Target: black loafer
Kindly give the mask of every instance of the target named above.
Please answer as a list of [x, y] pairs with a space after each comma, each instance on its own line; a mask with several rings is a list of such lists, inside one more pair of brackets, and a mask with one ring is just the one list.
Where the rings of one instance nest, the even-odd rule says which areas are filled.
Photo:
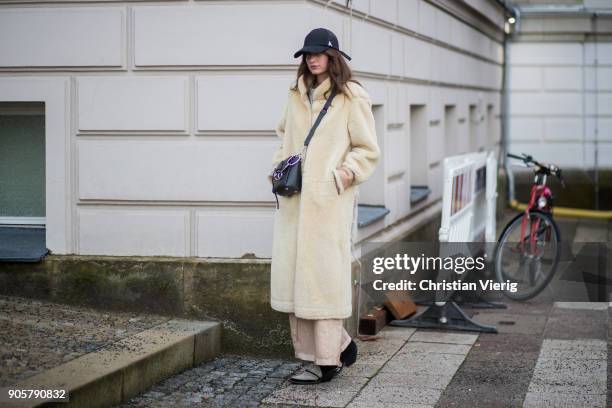
[[341, 372], [344, 366], [343, 362], [342, 365], [331, 368], [323, 371], [321, 382], [325, 382], [329, 381]]
[[351, 341], [344, 351], [341, 352], [340, 356], [340, 360], [343, 364], [347, 366], [347, 367], [351, 365], [356, 361], [357, 353], [357, 346], [353, 339]]

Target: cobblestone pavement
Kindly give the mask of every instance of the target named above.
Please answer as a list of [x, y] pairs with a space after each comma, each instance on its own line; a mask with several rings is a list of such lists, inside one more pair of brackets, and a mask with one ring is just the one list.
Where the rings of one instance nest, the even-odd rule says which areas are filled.
[[148, 391], [117, 407], [123, 408], [136, 407], [196, 407], [200, 406], [221, 407], [225, 406], [236, 407], [252, 407], [267, 406], [260, 401], [276, 389], [303, 364], [299, 362], [274, 359], [255, 358], [233, 355], [222, 355], [211, 361], [160, 382]]
[[76, 358], [84, 354], [95, 351], [119, 340], [167, 321], [170, 317], [124, 312], [106, 312], [98, 310], [18, 297], [0, 296], [0, 387], [9, 385]]

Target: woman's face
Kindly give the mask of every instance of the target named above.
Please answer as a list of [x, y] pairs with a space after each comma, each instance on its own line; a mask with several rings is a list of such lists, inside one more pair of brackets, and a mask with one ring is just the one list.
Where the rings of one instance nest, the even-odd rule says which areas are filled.
[[306, 53], [306, 60], [308, 67], [310, 71], [313, 75], [318, 75], [327, 72], [328, 61], [329, 59], [328, 55], [322, 52], [323, 53]]

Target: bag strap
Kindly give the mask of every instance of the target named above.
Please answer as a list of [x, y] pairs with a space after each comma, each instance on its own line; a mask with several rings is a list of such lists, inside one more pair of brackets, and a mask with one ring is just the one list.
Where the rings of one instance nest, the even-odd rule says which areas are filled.
[[310, 131], [304, 143], [304, 146], [308, 146], [309, 143], [317, 127], [325, 114], [326, 114], [329, 107], [333, 98], [335, 97], [336, 93], [336, 89], [334, 89], [331, 94], [328, 98], [324, 106], [318, 116], [317, 119], [310, 130]]

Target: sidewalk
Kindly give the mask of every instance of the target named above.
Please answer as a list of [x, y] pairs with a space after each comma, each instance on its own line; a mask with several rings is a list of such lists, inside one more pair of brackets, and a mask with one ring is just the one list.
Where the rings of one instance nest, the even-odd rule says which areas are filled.
[[302, 366], [309, 364], [297, 360], [289, 361], [226, 355], [182, 373], [158, 384], [145, 393], [119, 406], [120, 408], [177, 406], [182, 407], [340, 407], [394, 408], [459, 407], [605, 407], [612, 390], [607, 362], [610, 339], [608, 335], [608, 305], [603, 303], [559, 304], [507, 302], [509, 309], [479, 312], [475, 317], [480, 321], [498, 325], [499, 334], [487, 334], [446, 332], [387, 326], [380, 332], [376, 341], [357, 341], [359, 350], [357, 362], [328, 383], [304, 386], [291, 384], [287, 379]]
[[607, 370], [608, 346], [610, 342], [608, 335], [609, 308], [606, 303], [526, 303], [507, 302], [508, 310], [482, 311], [474, 316], [480, 321], [491, 324], [496, 324], [500, 334], [480, 334], [479, 338], [439, 401], [438, 407], [460, 407], [468, 405], [475, 407], [605, 407], [607, 396], [612, 388]]
[[261, 402], [268, 403], [296, 404], [310, 406], [388, 408], [434, 406], [464, 360], [477, 338], [476, 334], [458, 333], [445, 333], [417, 330], [410, 328], [388, 326], [380, 332], [379, 341], [358, 342], [359, 353], [357, 363], [353, 366], [344, 369], [340, 375], [329, 383], [312, 386], [303, 386], [286, 383]]
[[[417, 330], [411, 328], [387, 326], [380, 332], [377, 341], [358, 341], [358, 361], [329, 383], [307, 386], [292, 385], [287, 379], [301, 366], [307, 364], [299, 361], [267, 360], [236, 356], [224, 356], [155, 386], [147, 393], [126, 403], [120, 407], [204, 406], [303, 407], [309, 406], [389, 408], [465, 407], [603, 407], [612, 402], [611, 368], [607, 363], [610, 344], [608, 303], [554, 303], [543, 294], [532, 300], [521, 303], [502, 298], [508, 309], [466, 309], [477, 321], [497, 326], [498, 334]], [[611, 222], [557, 219], [563, 239], [573, 242], [612, 242]], [[502, 218], [509, 219], [515, 213], [509, 212]], [[498, 231], [506, 224], [501, 221]]]

